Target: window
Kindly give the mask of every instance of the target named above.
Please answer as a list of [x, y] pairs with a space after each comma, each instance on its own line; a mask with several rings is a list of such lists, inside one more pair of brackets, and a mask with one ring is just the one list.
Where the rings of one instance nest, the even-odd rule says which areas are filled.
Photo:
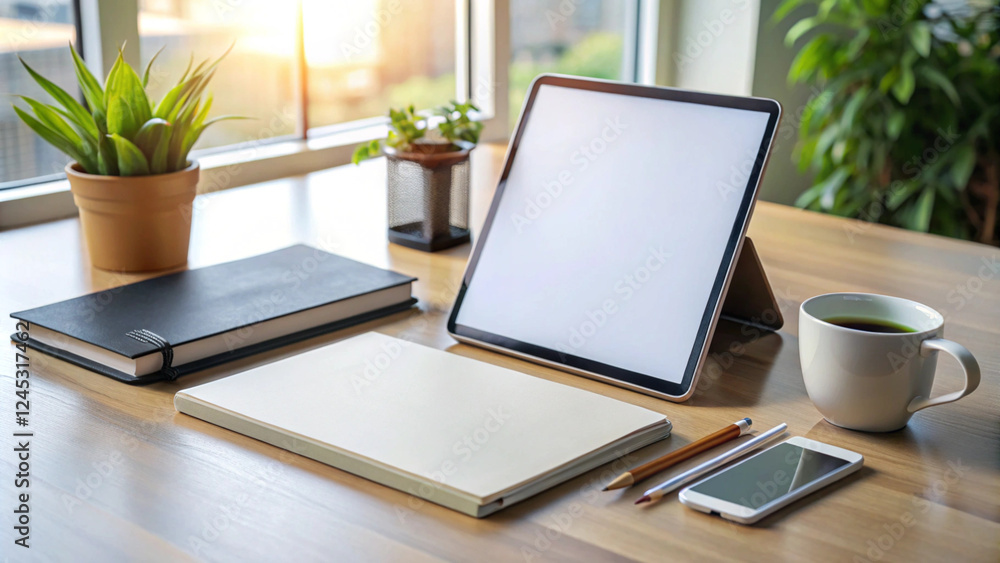
[[[140, 0], [139, 29], [143, 65], [161, 48], [165, 49], [155, 65], [154, 97], [163, 95], [184, 71], [193, 52], [198, 59], [222, 54], [231, 44], [235, 46], [211, 83], [214, 113], [251, 116], [255, 120], [223, 122], [207, 130], [197, 148], [209, 148], [257, 140], [263, 134], [270, 138], [300, 133], [301, 110], [307, 112], [308, 120], [301, 123], [312, 129], [386, 115], [387, 107], [411, 104], [426, 109], [456, 98], [455, 59], [455, 5], [449, 1], [435, 0], [355, 0], [348, 3], [311, 0], [302, 2], [302, 26], [296, 4], [266, 0], [248, 0], [233, 4], [187, 0]], [[299, 29], [306, 67], [298, 68]], [[308, 91], [301, 104], [297, 98], [303, 85]], [[252, 87], [248, 88], [247, 77], [253, 76]]]
[[[153, 99], [161, 97], [180, 77], [193, 54], [196, 61], [216, 57], [235, 45], [212, 80], [213, 115], [234, 114], [257, 118], [243, 121], [224, 121], [207, 130], [195, 148], [202, 165], [203, 189], [218, 189], [262, 181], [346, 163], [356, 143], [383, 135], [386, 108], [410, 103], [426, 109], [453, 99], [473, 99], [483, 110], [484, 140], [504, 139], [517, 115], [529, 82], [540, 72], [556, 72], [602, 78], [653, 81], [657, 53], [643, 55], [643, 45], [656, 46], [659, 0], [299, 0], [0, 0], [0, 89], [46, 98], [17, 63], [16, 52], [73, 94], [77, 92], [66, 42], [84, 40], [84, 59], [95, 68], [108, 69], [119, 45], [127, 41], [126, 55], [144, 66], [162, 48], [149, 82]], [[21, 124], [6, 104], [0, 106], [0, 188], [48, 182], [40, 186], [0, 193], [0, 206], [21, 205], [34, 220], [47, 215], [30, 198], [60, 194], [63, 213], [73, 205], [65, 184], [53, 183], [67, 160]], [[0, 213], [0, 229], [18, 224], [18, 212]], [[239, 164], [240, 175], [226, 174], [226, 167]]]
[[299, 116], [295, 91], [295, 61], [297, 11], [287, 3], [270, 0], [243, 0], [237, 3], [207, 2], [200, 0], [140, 0], [138, 26], [142, 67], [161, 49], [150, 76], [150, 89], [153, 99], [160, 99], [181, 77], [194, 55], [195, 66], [203, 60], [219, 57], [232, 45], [232, 50], [221, 65], [207, 88], [213, 95], [212, 115], [249, 115], [256, 119], [223, 121], [207, 129], [197, 146], [203, 149], [268, 138], [277, 138], [295, 134]]
[[311, 127], [321, 127], [385, 115], [388, 107], [400, 107], [411, 103], [420, 108], [430, 108], [456, 98], [456, 51], [455, 20], [456, 8], [453, 2], [438, 0], [352, 0], [348, 2], [331, 2], [327, 0], [307, 0], [304, 5], [304, 37], [308, 82], [308, 122]]
[[626, 38], [632, 35], [632, 5], [638, 0], [582, 0], [574, 2], [563, 0], [510, 0], [510, 22], [511, 34], [509, 80], [510, 123], [515, 124], [529, 84], [536, 75], [549, 72], [615, 80], [634, 80], [631, 70], [625, 60], [633, 54], [626, 47]]
[[[76, 17], [73, 0], [0, 0], [0, 85], [0, 92], [21, 94], [43, 101], [48, 97], [24, 69], [18, 59], [18, 54], [35, 70], [73, 94], [77, 94], [75, 75], [66, 45], [76, 42]], [[0, 106], [0, 189], [17, 186], [43, 179], [58, 178], [69, 158], [43, 141], [17, 117], [7, 99]]]
[[[384, 116], [388, 107], [412, 103], [421, 108], [429, 108], [459, 97], [456, 74], [456, 3], [443, 0], [353, 0], [348, 3], [311, 0], [302, 1], [301, 21], [297, 4], [270, 0], [242, 0], [238, 2], [205, 2], [201, 0], [137, 0], [138, 54], [142, 68], [160, 51], [151, 73], [149, 89], [153, 99], [160, 99], [177, 81], [191, 62], [216, 57], [233, 47], [211, 82], [214, 115], [244, 115], [255, 119], [222, 122], [206, 130], [196, 149], [212, 149], [252, 142], [299, 138], [324, 135], [330, 126]], [[64, 46], [77, 38], [73, 0], [0, 0], [0, 27], [6, 40], [0, 43], [0, 76], [7, 90], [48, 100], [16, 60], [19, 53], [42, 74], [72, 92], [77, 92], [72, 65]], [[8, 105], [0, 106], [0, 186], [20, 185], [56, 178], [68, 160], [22, 124]], [[114, 3], [96, 0], [96, 5], [114, 9]], [[104, 45], [119, 45], [123, 40], [104, 41]]]

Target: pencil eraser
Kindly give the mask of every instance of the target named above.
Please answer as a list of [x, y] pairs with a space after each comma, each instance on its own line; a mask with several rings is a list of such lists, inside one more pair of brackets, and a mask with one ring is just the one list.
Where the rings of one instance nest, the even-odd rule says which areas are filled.
[[749, 418], [744, 418], [744, 419], [748, 425], [752, 425], [752, 420]]

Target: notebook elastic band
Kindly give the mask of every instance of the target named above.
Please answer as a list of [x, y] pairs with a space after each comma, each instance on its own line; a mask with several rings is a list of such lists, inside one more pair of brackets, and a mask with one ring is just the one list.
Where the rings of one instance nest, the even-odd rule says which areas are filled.
[[179, 374], [177, 369], [172, 366], [174, 356], [172, 347], [167, 340], [149, 330], [143, 329], [137, 329], [126, 333], [127, 336], [141, 342], [154, 345], [161, 352], [163, 359], [161, 370], [171, 381], [176, 379]]

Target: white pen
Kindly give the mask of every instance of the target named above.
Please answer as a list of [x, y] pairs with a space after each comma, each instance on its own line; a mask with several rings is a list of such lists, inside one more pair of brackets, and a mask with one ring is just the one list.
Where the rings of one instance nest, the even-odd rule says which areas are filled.
[[634, 503], [638, 504], [658, 500], [672, 491], [739, 457], [748, 452], [760, 447], [784, 433], [788, 424], [782, 423], [777, 426], [734, 448], [685, 472], [680, 474], [661, 484], [646, 491], [643, 496]]

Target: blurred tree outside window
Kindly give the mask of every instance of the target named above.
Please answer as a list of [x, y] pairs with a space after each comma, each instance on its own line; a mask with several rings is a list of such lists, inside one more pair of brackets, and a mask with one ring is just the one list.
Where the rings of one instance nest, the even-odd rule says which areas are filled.
[[619, 80], [629, 78], [623, 76], [623, 47], [629, 0], [581, 0], [573, 2], [562, 0], [510, 0], [511, 58], [509, 69], [509, 96], [511, 127], [515, 124], [531, 81], [540, 73], [557, 73], [604, 79]]

